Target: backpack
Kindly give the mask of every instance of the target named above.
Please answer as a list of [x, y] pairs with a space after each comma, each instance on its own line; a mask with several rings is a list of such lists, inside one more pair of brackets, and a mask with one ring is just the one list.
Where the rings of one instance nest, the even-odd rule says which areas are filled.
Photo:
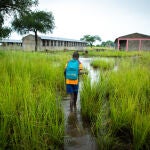
[[79, 61], [75, 59], [73, 59], [69, 61], [66, 68], [66, 79], [77, 80], [78, 79], [79, 67]]

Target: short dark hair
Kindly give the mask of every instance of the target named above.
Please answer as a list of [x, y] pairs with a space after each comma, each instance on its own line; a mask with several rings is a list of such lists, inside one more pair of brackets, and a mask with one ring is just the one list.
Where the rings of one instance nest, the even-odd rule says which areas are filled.
[[76, 51], [75, 51], [72, 56], [74, 58], [78, 59], [79, 57], [79, 53]]

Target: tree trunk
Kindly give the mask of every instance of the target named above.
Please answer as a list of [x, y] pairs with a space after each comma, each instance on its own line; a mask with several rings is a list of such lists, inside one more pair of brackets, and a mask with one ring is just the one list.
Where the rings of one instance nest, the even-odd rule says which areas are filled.
[[37, 51], [38, 41], [37, 31], [35, 31], [35, 51]]
[[91, 42], [90, 45], [91, 49], [93, 46]]

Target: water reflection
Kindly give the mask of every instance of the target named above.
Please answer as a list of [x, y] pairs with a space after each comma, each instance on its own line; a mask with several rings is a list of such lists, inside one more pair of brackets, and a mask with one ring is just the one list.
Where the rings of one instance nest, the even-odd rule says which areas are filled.
[[[79, 87], [79, 91], [77, 101], [77, 108], [72, 112], [70, 112], [70, 99], [69, 97], [65, 98], [62, 104], [64, 108], [65, 118], [65, 132], [64, 145], [64, 149], [67, 150], [96, 150], [98, 149], [96, 141], [92, 134], [91, 135], [90, 129], [88, 126], [84, 126], [83, 123], [83, 121], [81, 115], [80, 96], [80, 92], [82, 84], [82, 82], [80, 82]], [[79, 59], [83, 65], [83, 67], [87, 69], [88, 71], [88, 75], [91, 79], [91, 83], [93, 83], [97, 81], [99, 77], [100, 71], [98, 70], [93, 69], [93, 68], [90, 64], [93, 59], [96, 59], [94, 58], [81, 58]]]
[[77, 110], [73, 112], [70, 112], [67, 119], [66, 134], [64, 149], [67, 150], [97, 150], [97, 146], [95, 142], [95, 140], [91, 135], [88, 128], [83, 128], [82, 123], [82, 121], [80, 117], [79, 116], [79, 111]]
[[83, 135], [83, 131], [81, 121], [79, 117], [77, 116], [78, 114], [77, 110], [74, 111], [69, 113], [67, 121], [67, 126], [66, 133], [72, 137], [76, 137], [81, 136]]
[[99, 77], [99, 71], [95, 69], [92, 69], [94, 68], [90, 65], [91, 61], [95, 58], [80, 58], [80, 60], [84, 67], [85, 68], [88, 70], [88, 75], [91, 79], [92, 84], [93, 83], [97, 81]]
[[[82, 120], [80, 108], [81, 108], [80, 103], [80, 92], [78, 94], [77, 103], [77, 105], [76, 109], [72, 112], [70, 112], [70, 108], [69, 103], [70, 105], [70, 99], [69, 97], [65, 98], [65, 99], [62, 104], [63, 104], [65, 116], [65, 132], [64, 145], [64, 149], [67, 150], [97, 150], [97, 146], [95, 138], [92, 135], [88, 126], [83, 126], [83, 122]], [[95, 72], [90, 65], [91, 59], [92, 58], [80, 58], [80, 60], [84, 67], [88, 68], [89, 74], [87, 75], [92, 76], [93, 82], [98, 76], [98, 72]], [[81, 87], [81, 81], [79, 85], [79, 92], [80, 91]]]

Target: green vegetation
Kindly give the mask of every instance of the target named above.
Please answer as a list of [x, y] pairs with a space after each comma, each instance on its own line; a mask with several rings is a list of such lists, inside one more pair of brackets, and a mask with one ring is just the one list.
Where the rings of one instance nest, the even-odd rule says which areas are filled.
[[17, 31], [18, 33], [23, 34], [24, 34], [31, 32], [29, 31], [34, 32], [35, 38], [35, 51], [37, 51], [38, 45], [38, 37], [37, 32], [45, 33], [50, 32], [52, 32], [55, 26], [54, 23], [54, 17], [52, 13], [53, 12], [38, 11], [34, 11], [36, 12], [30, 12], [23, 14], [22, 13], [19, 17], [15, 17], [14, 22], [13, 20], [12, 25], [13, 29]]
[[94, 46], [91, 48], [92, 47], [87, 47], [87, 50], [90, 51], [108, 51], [109, 50], [114, 51], [115, 49], [114, 48], [110, 48], [102, 46]]
[[[12, 51], [0, 51], [0, 68], [1, 72], [0, 81], [0, 145], [1, 149], [58, 149], [63, 145], [64, 139], [64, 113], [61, 104], [62, 97], [65, 93], [64, 68], [67, 60], [71, 59], [72, 52], [61, 52], [43, 53]], [[121, 149], [135, 149], [137, 150], [150, 148], [150, 122], [149, 124], [150, 116], [150, 57], [150, 52], [124, 52], [106, 51], [102, 52], [92, 51], [88, 55], [98, 56], [113, 55], [125, 56], [125, 57], [117, 60], [117, 70], [110, 69], [106, 71], [100, 70], [99, 77], [96, 82], [93, 83], [90, 77], [82, 75], [82, 87], [80, 95], [81, 111], [83, 118], [87, 121], [91, 123], [91, 128], [96, 138], [99, 145], [99, 149], [117, 149], [118, 147]], [[96, 62], [104, 67], [104, 60], [96, 58]], [[114, 67], [114, 62], [108, 60], [107, 64], [111, 63]], [[137, 56], [135, 57], [126, 57], [127, 56]]]
[[99, 48], [99, 49], [95, 47], [93, 50], [89, 50], [88, 53], [88, 55], [86, 56], [93, 57], [97, 57], [95, 56], [99, 57], [97, 56], [106, 57], [124, 57], [137, 56], [141, 56], [142, 54], [142, 52], [136, 51], [132, 51], [128, 52], [124, 51], [119, 51], [103, 48]]
[[115, 63], [114, 61], [108, 61], [101, 59], [97, 60], [93, 60], [91, 63], [91, 65], [95, 68], [100, 68], [105, 70], [108, 69], [112, 69], [114, 67]]
[[92, 84], [90, 79], [86, 77], [83, 81], [83, 84], [81, 92], [81, 105], [83, 117], [87, 119], [91, 122], [93, 131], [97, 138], [99, 145], [100, 149], [117, 149], [118, 147], [121, 149], [150, 149], [150, 144], [149, 140], [150, 136], [150, 124], [148, 120], [150, 119], [150, 110], [149, 112], [150, 104], [150, 69], [149, 70], [150, 62], [150, 53], [142, 53], [141, 57], [137, 58], [130, 58], [122, 59], [118, 67], [117, 71], [100, 72], [100, 78], [97, 83]]
[[115, 47], [115, 43], [109, 40], [105, 42], [103, 41], [101, 44], [101, 46], [106, 47]]
[[64, 128], [64, 118], [63, 111], [61, 107], [61, 102], [62, 96], [65, 91], [64, 78], [63, 73], [65, 64], [68, 57], [67, 55], [62, 56], [59, 54], [53, 54], [53, 56], [48, 54], [38, 53], [29, 53], [9, 51], [5, 52], [0, 51], [0, 68], [1, 72], [0, 81], [0, 147], [4, 149], [58, 149], [63, 144]]
[[31, 7], [34, 6], [36, 6], [38, 4], [38, 0], [25, 0], [27, 1], [23, 0], [7, 0], [2, 2], [1, 0], [0, 11], [0, 39], [3, 38], [8, 37], [11, 31], [12, 31], [10, 27], [7, 27], [3, 24], [5, 24], [5, 19], [6, 21], [5, 16], [9, 17], [6, 15], [13, 16], [11, 15], [15, 16], [19, 14], [17, 13], [19, 13], [23, 14], [24, 12], [31, 11]]
[[93, 47], [93, 43], [97, 41], [101, 41], [101, 38], [97, 35], [91, 36], [93, 35], [84, 35], [83, 38], [82, 38], [79, 40], [86, 41], [89, 47], [90, 45], [91, 49]]

